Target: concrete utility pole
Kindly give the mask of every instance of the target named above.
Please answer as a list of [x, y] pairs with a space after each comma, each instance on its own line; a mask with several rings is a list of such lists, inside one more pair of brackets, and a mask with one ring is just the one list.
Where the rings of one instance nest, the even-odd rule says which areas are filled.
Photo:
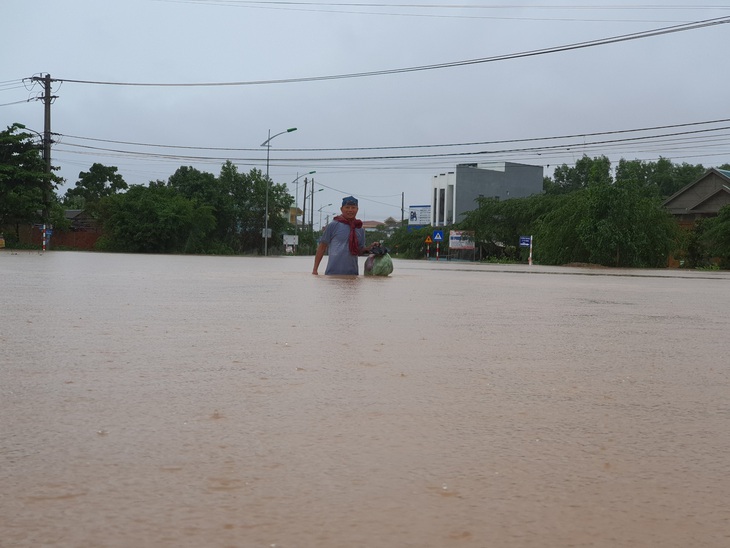
[[44, 81], [44, 155], [46, 166], [46, 171], [49, 175], [51, 172], [51, 105], [53, 97], [51, 94], [51, 78], [50, 74], [46, 74]]
[[312, 191], [310, 209], [310, 231], [313, 231], [313, 224], [314, 202], [314, 180], [313, 176], [311, 181], [312, 187]]
[[306, 176], [304, 179], [304, 192], [303, 196], [302, 217], [302, 227], [303, 231], [306, 225], [306, 214], [307, 206], [306, 208], [307, 200], [307, 196], [308, 198], [307, 192], [308, 180]]
[[51, 105], [56, 96], [52, 96], [51, 89], [52, 78], [50, 74], [47, 74], [43, 77], [32, 77], [31, 81], [42, 82], [44, 88], [44, 92], [41, 98], [44, 102], [44, 120], [43, 149], [43, 158], [45, 162], [46, 181], [43, 190], [43, 208], [42, 212], [43, 222], [48, 224], [50, 219], [50, 200], [52, 187], [51, 178], [52, 169], [51, 162], [51, 146], [52, 142], [51, 133]]

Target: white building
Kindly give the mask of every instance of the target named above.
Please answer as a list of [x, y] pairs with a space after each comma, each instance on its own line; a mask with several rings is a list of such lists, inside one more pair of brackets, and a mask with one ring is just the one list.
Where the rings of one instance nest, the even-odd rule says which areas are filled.
[[543, 188], [543, 167], [507, 162], [497, 162], [480, 164], [457, 164], [455, 172], [442, 173], [433, 177], [432, 183], [431, 226], [447, 226], [462, 221], [465, 213], [479, 207], [476, 201], [478, 197], [495, 198], [501, 200], [528, 196], [541, 193]]

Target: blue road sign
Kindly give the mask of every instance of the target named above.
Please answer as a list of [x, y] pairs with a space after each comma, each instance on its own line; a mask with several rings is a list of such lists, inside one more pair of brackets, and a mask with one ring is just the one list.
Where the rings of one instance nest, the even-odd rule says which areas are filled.
[[443, 232], [442, 230], [434, 230], [433, 233], [433, 241], [438, 242], [443, 241], [444, 237]]
[[529, 236], [521, 236], [519, 240], [519, 243], [520, 247], [530, 247], [531, 243], [531, 237]]

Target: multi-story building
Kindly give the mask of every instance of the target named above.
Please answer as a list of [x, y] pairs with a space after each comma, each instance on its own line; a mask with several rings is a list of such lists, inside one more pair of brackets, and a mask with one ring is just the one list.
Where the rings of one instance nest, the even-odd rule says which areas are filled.
[[431, 226], [447, 226], [462, 221], [465, 213], [478, 207], [477, 198], [483, 197], [503, 200], [533, 195], [543, 192], [543, 167], [509, 162], [496, 162], [477, 164], [457, 164], [455, 172], [442, 173], [433, 177], [432, 190]]

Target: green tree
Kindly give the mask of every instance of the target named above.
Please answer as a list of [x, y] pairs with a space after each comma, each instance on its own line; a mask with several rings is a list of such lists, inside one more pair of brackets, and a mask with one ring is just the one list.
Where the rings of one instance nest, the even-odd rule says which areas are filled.
[[719, 259], [721, 268], [730, 268], [730, 205], [722, 207], [716, 217], [704, 220], [703, 232], [700, 237], [701, 242], [706, 250], [706, 256]]
[[545, 181], [544, 186], [546, 193], [553, 194], [563, 194], [586, 188], [593, 183], [607, 183], [612, 181], [611, 174], [611, 164], [609, 159], [603, 156], [592, 159], [585, 155], [576, 162], [574, 166], [570, 166], [564, 164], [555, 168], [552, 181]]
[[222, 166], [219, 177], [230, 198], [231, 212], [229, 226], [232, 247], [238, 253], [250, 253], [260, 249], [263, 253], [262, 231], [264, 227], [265, 196], [261, 190], [264, 186], [260, 170], [252, 169], [248, 174], [240, 173], [235, 165], [229, 161]]
[[[244, 176], [241, 183], [235, 188], [234, 199], [236, 204], [238, 236], [242, 253], [256, 250], [262, 254], [264, 250], [263, 230], [266, 220], [266, 204], [267, 180], [260, 170], [254, 169]], [[293, 230], [287, 214], [294, 203], [294, 198], [288, 192], [286, 184], [278, 184], [268, 180], [268, 226], [272, 234], [269, 240], [269, 249], [275, 252], [281, 252], [283, 233]]]
[[215, 219], [210, 206], [200, 206], [179, 194], [172, 188], [161, 182], [153, 182], [147, 187], [140, 185], [132, 185], [126, 193], [113, 194], [102, 199], [99, 203], [99, 207], [103, 224], [103, 235], [98, 245], [102, 249], [112, 251], [151, 253], [194, 253], [204, 251], [206, 239], [215, 226]]
[[121, 174], [117, 173], [118, 168], [114, 166], [105, 166], [99, 163], [93, 163], [88, 172], [79, 172], [79, 179], [75, 184], [74, 188], [67, 190], [64, 199], [65, 204], [81, 205], [80, 209], [92, 209], [102, 198], [107, 197], [127, 189], [128, 187]]
[[676, 235], [677, 227], [670, 215], [662, 207], [655, 188], [648, 188], [634, 179], [614, 184], [592, 184], [588, 190], [588, 206], [587, 215], [580, 223], [577, 230], [579, 237], [589, 252], [589, 262], [605, 265], [632, 267], [656, 267], [665, 266]]
[[702, 165], [693, 165], [685, 163], [678, 165], [665, 158], [660, 158], [656, 162], [636, 160], [620, 160], [616, 170], [616, 182], [631, 180], [642, 186], [656, 188], [658, 195], [665, 198], [675, 193], [676, 191], [699, 178], [706, 171]]
[[37, 223], [43, 220], [41, 213], [52, 205], [52, 200], [53, 190], [63, 180], [54, 174], [46, 172], [46, 165], [41, 153], [41, 147], [33, 141], [35, 135], [24, 131], [25, 126], [16, 122], [0, 133], [0, 226], [24, 223]]
[[426, 246], [425, 242], [426, 238], [432, 234], [433, 228], [429, 226], [414, 230], [405, 226], [396, 229], [391, 235], [387, 241], [387, 245], [392, 255], [409, 259], [417, 259], [424, 258], [426, 254]]
[[221, 176], [217, 178], [211, 173], [203, 172], [191, 167], [180, 167], [168, 180], [168, 185], [183, 196], [193, 202], [198, 207], [207, 206], [211, 208], [216, 220], [215, 228], [211, 234], [208, 249], [220, 253], [231, 253], [233, 249], [233, 238], [235, 224], [234, 201], [232, 195], [236, 182], [226, 178], [226, 168], [230, 163], [228, 162], [221, 171]]
[[590, 254], [578, 232], [579, 227], [588, 214], [588, 191], [584, 189], [579, 191], [557, 196], [545, 196], [544, 211], [537, 219], [534, 233], [535, 241], [535, 247], [534, 252], [535, 260], [543, 264], [559, 265], [564, 264], [589, 262]]

